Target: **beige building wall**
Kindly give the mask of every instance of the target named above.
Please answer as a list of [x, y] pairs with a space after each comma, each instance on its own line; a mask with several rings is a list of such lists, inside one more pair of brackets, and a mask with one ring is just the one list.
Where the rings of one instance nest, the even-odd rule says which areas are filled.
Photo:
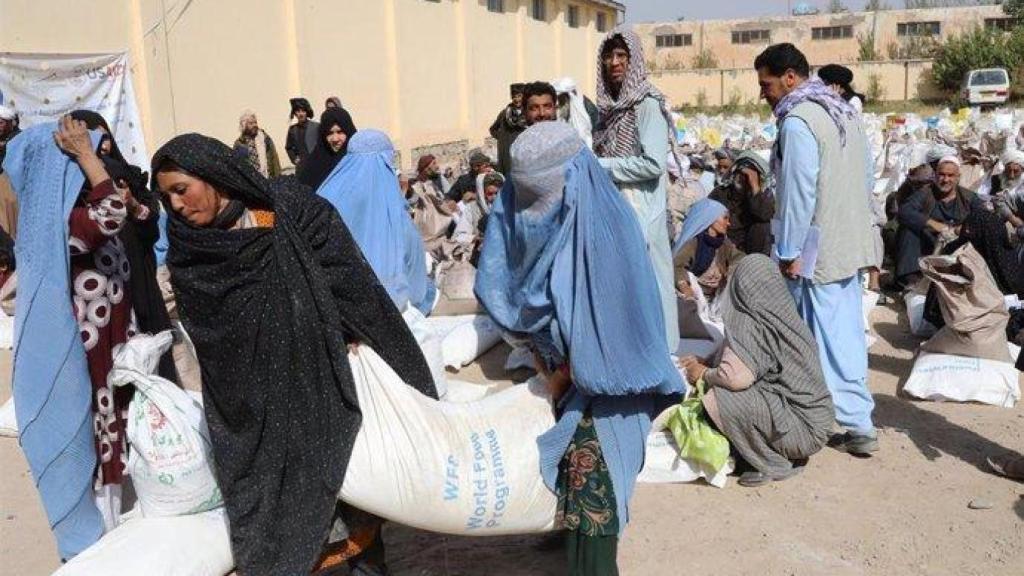
[[[806, 55], [812, 65], [855, 62], [859, 57], [860, 39], [874, 38], [875, 51], [887, 59], [890, 45], [901, 46], [909, 40], [898, 35], [899, 24], [911, 22], [940, 22], [940, 38], [946, 38], [984, 25], [985, 19], [1006, 17], [999, 5], [911, 10], [895, 10], [789, 17], [637, 24], [636, 28], [642, 39], [649, 63], [658, 69], [691, 69], [695, 56], [705, 49], [713, 54], [721, 68], [744, 68], [752, 65], [757, 55], [769, 44], [787, 42], [797, 45]], [[813, 27], [852, 26], [852, 38], [822, 40], [813, 38]], [[689, 34], [693, 44], [683, 47], [657, 48], [655, 37], [660, 34]], [[767, 30], [770, 38], [751, 44], [732, 44], [732, 32]]]
[[[253, 109], [283, 155], [290, 96], [307, 96], [318, 115], [327, 96], [339, 96], [359, 127], [387, 130], [401, 153], [403, 165], [412, 165], [414, 148], [457, 141], [479, 146], [500, 109], [507, 103], [509, 83], [572, 76], [586, 93], [594, 95], [597, 48], [603, 34], [596, 30], [598, 13], [604, 13], [608, 30], [619, 20], [624, 6], [610, 0], [546, 0], [547, 18], [543, 23], [532, 18], [532, 0], [504, 0], [504, 13], [489, 13], [486, 0], [226, 0], [190, 2], [186, 0], [0, 0], [0, 52], [77, 53], [129, 52], [147, 143], [151, 151], [176, 134], [197, 130], [230, 143], [237, 137], [240, 111]], [[568, 6], [579, 7], [579, 29], [567, 26]]]
[[[728, 104], [747, 105], [759, 101], [759, 89], [756, 71], [750, 68], [733, 69], [660, 71], [652, 73], [652, 81], [666, 96], [673, 107], [698, 105], [702, 100], [706, 106], [722, 106]], [[921, 99], [939, 99], [944, 95], [931, 84], [926, 74], [931, 68], [932, 62], [928, 60], [907, 61], [877, 62], [855, 62], [846, 64], [854, 73], [854, 88], [864, 92], [872, 77], [877, 77], [881, 90], [880, 99], [886, 101]]]

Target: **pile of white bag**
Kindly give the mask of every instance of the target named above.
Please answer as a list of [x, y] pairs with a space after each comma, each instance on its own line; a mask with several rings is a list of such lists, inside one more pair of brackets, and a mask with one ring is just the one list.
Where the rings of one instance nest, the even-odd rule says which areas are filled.
[[173, 343], [170, 331], [153, 336], [143, 334], [134, 337], [116, 351], [110, 383], [115, 386], [133, 385], [137, 389], [128, 410], [127, 436], [130, 447], [127, 468], [138, 498], [138, 507], [121, 517], [121, 523], [93, 545], [60, 568], [54, 576], [93, 576], [97, 574], [137, 574], [149, 576], [222, 576], [234, 567], [227, 516], [214, 475], [210, 441], [202, 406], [187, 392], [155, 374], [160, 355]]
[[[354, 506], [393, 521], [430, 531], [460, 535], [495, 535], [545, 532], [554, 529], [557, 497], [542, 481], [537, 438], [556, 423], [544, 382], [540, 378], [476, 399], [463, 389], [473, 385], [457, 383], [452, 387], [469, 402], [458, 403], [429, 399], [405, 384], [373, 350], [363, 345], [349, 357], [363, 418], [339, 497]], [[59, 570], [58, 576], [77, 576], [110, 573], [120, 574], [221, 576], [233, 567], [227, 521], [223, 507], [197, 513], [205, 502], [214, 502], [207, 491], [212, 465], [201, 407], [182, 391], [181, 396], [165, 389], [168, 382], [153, 375], [160, 352], [170, 344], [170, 335], [136, 336], [116, 356], [114, 376], [117, 385], [135, 384], [141, 391], [140, 411], [130, 412], [140, 419], [128, 431], [137, 460], [128, 462], [141, 501], [147, 503], [123, 517], [123, 523]], [[698, 467], [678, 458], [674, 442], [664, 431], [653, 431], [648, 440], [648, 458], [640, 479], [647, 482], [689, 482], [706, 476]], [[173, 482], [174, 495], [153, 483], [163, 471], [188, 480]], [[161, 443], [161, 435], [171, 426], [190, 446], [185, 450], [179, 442]], [[723, 474], [707, 480], [718, 487], [724, 484]], [[174, 465], [165, 467], [156, 456], [166, 456]]]
[[212, 446], [202, 406], [190, 394], [173, 383], [155, 374], [159, 358], [172, 344], [172, 332], [166, 331], [155, 336], [140, 334], [116, 350], [113, 369], [108, 379], [111, 386], [134, 386], [135, 392], [128, 409], [126, 432], [130, 446], [127, 469], [138, 497], [142, 517], [187, 515], [222, 507], [223, 501], [212, 468]]

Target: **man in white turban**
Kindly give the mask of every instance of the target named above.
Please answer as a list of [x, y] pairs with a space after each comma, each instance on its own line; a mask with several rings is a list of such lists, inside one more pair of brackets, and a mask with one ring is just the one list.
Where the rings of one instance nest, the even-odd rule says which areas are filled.
[[900, 205], [898, 215], [900, 229], [897, 237], [898, 245], [896, 268], [897, 279], [906, 286], [915, 282], [920, 275], [919, 258], [933, 254], [942, 243], [956, 238], [963, 223], [973, 210], [984, 210], [984, 205], [977, 195], [959, 185], [961, 161], [954, 153], [937, 159], [933, 183], [928, 187], [919, 189], [904, 203]]
[[1019, 235], [1024, 234], [1024, 154], [1021, 150], [1008, 148], [1003, 154], [1000, 159], [1003, 166], [1003, 171], [999, 178], [999, 191], [994, 194], [994, 205], [1000, 216], [1017, 230]]
[[275, 178], [281, 175], [281, 166], [276, 148], [270, 137], [259, 126], [256, 114], [250, 110], [246, 110], [240, 115], [239, 124], [240, 137], [234, 142], [234, 151], [241, 157], [248, 160], [264, 177]]

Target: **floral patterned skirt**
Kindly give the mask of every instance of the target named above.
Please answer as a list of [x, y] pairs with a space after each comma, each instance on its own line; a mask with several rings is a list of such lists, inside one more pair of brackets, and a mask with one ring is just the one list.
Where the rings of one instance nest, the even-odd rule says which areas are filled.
[[559, 497], [556, 522], [565, 529], [586, 536], [618, 536], [619, 522], [617, 515], [617, 505], [608, 468], [602, 454], [599, 440], [592, 417], [588, 413], [582, 419], [559, 466], [558, 485]]

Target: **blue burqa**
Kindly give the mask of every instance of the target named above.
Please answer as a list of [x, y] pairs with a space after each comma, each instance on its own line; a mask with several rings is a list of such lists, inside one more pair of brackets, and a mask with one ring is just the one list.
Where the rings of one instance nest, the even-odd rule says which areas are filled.
[[716, 221], [728, 212], [727, 207], [713, 199], [705, 198], [693, 204], [686, 216], [679, 234], [673, 241], [672, 251], [674, 255], [689, 241], [703, 233]]
[[558, 465], [585, 411], [591, 411], [616, 495], [621, 530], [628, 520], [628, 502], [641, 467], [656, 396], [682, 392], [682, 378], [671, 361], [665, 338], [657, 284], [641, 230], [632, 210], [593, 155], [567, 123], [544, 122], [527, 129], [513, 144], [511, 175], [493, 206], [480, 258], [475, 289], [478, 299], [495, 321], [505, 329], [527, 337], [550, 369], [568, 362], [574, 386], [561, 401], [562, 414], [556, 426], [538, 439], [541, 455], [541, 471], [549, 488], [556, 490]]
[[347, 154], [328, 176], [317, 190], [317, 194], [330, 202], [337, 210], [382, 284], [401, 311], [408, 303], [427, 315], [432, 307], [433, 294], [427, 274], [425, 248], [417, 229], [409, 216], [393, 165], [394, 147], [386, 134], [377, 130], [370, 129], [357, 132], [349, 142]]
[[[99, 539], [103, 533], [103, 520], [94, 500], [93, 483], [96, 460], [91, 403], [92, 391], [85, 352], [72, 308], [68, 238], [69, 216], [85, 180], [80, 168], [57, 148], [52, 138], [57, 125], [50, 123], [30, 127], [8, 143], [4, 167], [19, 202], [19, 217], [16, 256], [18, 264], [14, 348], [13, 391], [21, 443], [63, 559], [70, 559]], [[94, 145], [99, 145], [99, 133], [92, 133]]]

